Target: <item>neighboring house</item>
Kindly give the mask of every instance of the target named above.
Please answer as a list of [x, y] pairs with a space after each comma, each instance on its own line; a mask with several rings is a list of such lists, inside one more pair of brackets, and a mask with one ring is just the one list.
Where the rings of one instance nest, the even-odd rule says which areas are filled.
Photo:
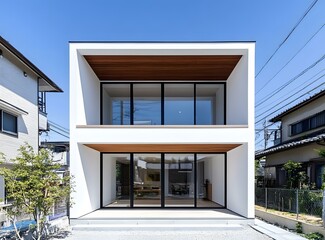
[[262, 151], [259, 151], [256, 155], [256, 159], [263, 157], [266, 157], [265, 174], [265, 179], [268, 186], [274, 186], [276, 187], [285, 186], [287, 181], [285, 172], [282, 168], [285, 163], [290, 160], [302, 163], [302, 168], [307, 174], [311, 183], [315, 183], [316, 187], [321, 187], [322, 181], [321, 176], [323, 172], [325, 164], [325, 159], [320, 157], [319, 156], [317, 150], [321, 149], [325, 149], [325, 90], [322, 91], [314, 95], [271, 119], [270, 122], [281, 122], [281, 129], [278, 130], [275, 135], [274, 146]]
[[[48, 131], [46, 107], [46, 92], [63, 92], [56, 84], [8, 42], [0, 36], [0, 150], [5, 156], [8, 161], [6, 165], [10, 167], [10, 159], [17, 157], [17, 149], [26, 142], [38, 152], [39, 140], [39, 134], [43, 131]], [[2, 178], [0, 178], [0, 198], [4, 199], [4, 183]]]
[[69, 170], [70, 161], [69, 146], [69, 142], [65, 141], [43, 141], [45, 142], [41, 142], [40, 148], [44, 148], [50, 150], [52, 154], [53, 160], [53, 162], [57, 163], [61, 165], [61, 169], [58, 171], [63, 173], [68, 170]]
[[75, 219], [98, 209], [129, 208], [156, 208], [160, 209], [191, 208], [228, 209], [249, 219], [254, 218], [254, 92], [255, 42], [144, 43], [70, 42], [70, 135], [71, 173], [75, 178], [76, 188], [72, 195], [74, 204], [70, 211], [70, 217]]
[[[47, 141], [45, 142], [41, 142], [40, 148], [44, 148], [50, 150], [53, 158], [53, 162], [57, 163], [61, 165], [61, 169], [57, 170], [57, 174], [61, 177], [66, 176], [64, 175], [69, 174], [70, 157], [69, 148], [69, 142], [65, 141]], [[63, 217], [68, 215], [68, 207], [66, 201], [63, 200], [58, 202], [53, 206], [53, 210], [51, 215], [49, 216], [49, 220], [53, 220], [58, 218]]]

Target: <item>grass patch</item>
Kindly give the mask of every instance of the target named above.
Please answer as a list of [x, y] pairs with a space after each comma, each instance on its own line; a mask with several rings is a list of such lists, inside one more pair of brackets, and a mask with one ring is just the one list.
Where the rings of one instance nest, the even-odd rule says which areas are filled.
[[[296, 214], [288, 212], [284, 212], [272, 209], [267, 209], [267, 212], [264, 207], [258, 206], [256, 204], [255, 209], [262, 211], [271, 213], [276, 215], [286, 217], [297, 221]], [[299, 214], [298, 220], [302, 221], [303, 222], [319, 226], [322, 226], [322, 219], [319, 217], [309, 215], [305, 214]]]

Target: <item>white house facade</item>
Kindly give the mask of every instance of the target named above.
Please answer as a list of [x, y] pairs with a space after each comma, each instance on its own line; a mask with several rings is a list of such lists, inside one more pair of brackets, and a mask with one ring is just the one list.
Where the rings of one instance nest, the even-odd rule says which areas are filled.
[[[6, 40], [0, 37], [0, 152], [4, 154], [9, 166], [10, 166], [10, 159], [16, 158], [18, 148], [26, 142], [32, 146], [37, 152], [39, 143], [39, 132], [47, 130], [47, 118], [45, 100], [45, 92], [62, 92], [62, 90]], [[0, 179], [0, 198], [4, 199], [4, 186], [3, 179]]]
[[97, 209], [131, 209], [144, 208], [177, 209], [181, 208], [194, 209], [202, 208], [215, 209], [221, 208], [230, 210], [246, 218], [254, 218], [254, 92], [255, 42], [198, 42], [194, 43], [122, 42], [70, 42], [70, 143], [71, 173], [75, 179], [76, 188], [72, 196], [74, 204], [70, 211], [70, 217], [76, 219]]

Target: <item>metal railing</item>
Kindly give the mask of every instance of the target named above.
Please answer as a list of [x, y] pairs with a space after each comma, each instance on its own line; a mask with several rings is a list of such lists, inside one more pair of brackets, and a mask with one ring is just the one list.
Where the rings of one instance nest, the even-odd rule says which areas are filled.
[[297, 215], [297, 219], [299, 218], [299, 214], [304, 214], [313, 216], [318, 217], [322, 217], [323, 201], [323, 190], [308, 190], [290, 189], [268, 188], [256, 188], [255, 197], [255, 204], [262, 207], [265, 207], [265, 209], [273, 209], [278, 211], [294, 213]]

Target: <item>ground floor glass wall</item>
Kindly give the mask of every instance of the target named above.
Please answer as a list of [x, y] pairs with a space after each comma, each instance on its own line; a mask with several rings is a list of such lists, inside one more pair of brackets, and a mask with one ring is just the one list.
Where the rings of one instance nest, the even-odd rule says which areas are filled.
[[112, 208], [117, 207], [131, 207], [135, 208], [140, 207], [164, 207], [169, 208], [178, 207], [187, 207], [185, 208], [203, 207], [216, 208], [225, 206], [225, 181], [226, 161], [225, 154], [164, 153], [133, 153], [114, 154], [106, 153], [102, 155], [101, 174], [102, 207]]

